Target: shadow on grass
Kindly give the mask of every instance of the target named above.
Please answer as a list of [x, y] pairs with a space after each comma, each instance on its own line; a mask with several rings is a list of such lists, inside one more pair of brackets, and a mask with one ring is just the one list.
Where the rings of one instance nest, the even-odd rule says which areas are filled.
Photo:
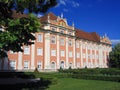
[[[5, 82], [3, 81], [5, 84], [2, 84], [2, 82], [0, 84], [0, 90], [45, 90], [46, 88], [50, 88], [48, 87], [51, 83], [51, 81], [47, 79], [40, 78], [40, 80], [35, 81], [34, 78], [35, 80], [35, 76], [33, 74], [27, 75], [23, 72], [0, 72], [0, 79], [8, 79], [6, 80], [10, 82]], [[23, 82], [18, 81], [20, 82], [18, 83], [12, 83], [14, 82], [12, 81], [17, 82], [17, 80], [23, 80], [25, 81]]]

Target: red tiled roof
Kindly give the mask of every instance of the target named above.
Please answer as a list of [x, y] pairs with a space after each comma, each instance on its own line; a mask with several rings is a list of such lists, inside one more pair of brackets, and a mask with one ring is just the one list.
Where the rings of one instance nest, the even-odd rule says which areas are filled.
[[98, 42], [100, 42], [100, 36], [95, 32], [90, 33], [77, 29], [75, 29], [76, 33], [75, 34], [77, 38], [85, 39], [88, 40]]
[[47, 21], [48, 17], [48, 14], [51, 21], [52, 20], [57, 20], [57, 16], [56, 16], [51, 12], [45, 15], [40, 18], [40, 22], [44, 22]]

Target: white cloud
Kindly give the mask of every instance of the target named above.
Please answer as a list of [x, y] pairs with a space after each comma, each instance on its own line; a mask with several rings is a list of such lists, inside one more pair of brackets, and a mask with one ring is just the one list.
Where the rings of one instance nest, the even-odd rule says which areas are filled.
[[119, 43], [120, 43], [120, 40], [111, 40], [112, 44], [115, 45]]
[[73, 1], [71, 3], [73, 7], [79, 7], [81, 5], [77, 2]]
[[59, 4], [64, 5], [66, 5], [66, 0], [59, 0]]
[[73, 0], [59, 0], [58, 5], [55, 7], [59, 7], [60, 5], [64, 5], [65, 6], [69, 4], [70, 6], [75, 7], [79, 7], [81, 5], [79, 3]]

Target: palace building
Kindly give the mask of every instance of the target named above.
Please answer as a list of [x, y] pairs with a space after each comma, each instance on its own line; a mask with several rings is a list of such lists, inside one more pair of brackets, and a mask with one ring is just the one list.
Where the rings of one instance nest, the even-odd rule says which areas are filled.
[[[64, 69], [68, 69], [70, 66], [72, 69], [79, 68], [86, 68], [84, 67], [91, 68], [98, 68], [96, 67], [103, 68], [108, 68], [109, 53], [111, 50], [111, 43], [108, 37], [107, 36], [101, 37], [95, 32], [91, 32], [91, 33], [78, 29], [74, 27], [74, 24], [70, 26], [68, 25], [67, 20], [63, 18], [63, 15], [59, 16], [57, 16], [52, 13], [49, 13], [39, 18], [39, 22], [40, 21], [42, 25], [40, 31], [34, 34], [36, 38], [36, 39], [32, 45], [30, 46], [24, 46], [23, 48], [24, 52], [18, 52], [18, 53], [11, 51], [8, 52], [8, 57], [9, 59], [6, 58], [3, 62], [1, 59], [0, 63], [1, 65], [0, 66], [3, 66], [2, 68], [0, 67], [0, 69], [11, 70], [11, 69], [20, 70], [35, 70], [37, 67], [37, 69], [42, 71], [47, 70], [55, 70], [60, 69], [60, 67]], [[19, 15], [15, 16], [18, 17]]]

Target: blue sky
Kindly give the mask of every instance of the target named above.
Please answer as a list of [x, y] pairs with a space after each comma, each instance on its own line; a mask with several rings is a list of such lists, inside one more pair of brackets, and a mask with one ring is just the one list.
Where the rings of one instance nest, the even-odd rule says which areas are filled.
[[113, 43], [120, 42], [120, 0], [58, 0], [58, 5], [55, 7], [50, 9], [48, 12], [52, 12], [58, 16], [60, 16], [62, 12], [63, 13], [63, 17], [67, 19], [69, 25], [72, 25], [72, 22], [74, 22], [76, 28], [78, 28], [88, 32], [96, 32], [101, 36], [107, 34], [107, 35]]

